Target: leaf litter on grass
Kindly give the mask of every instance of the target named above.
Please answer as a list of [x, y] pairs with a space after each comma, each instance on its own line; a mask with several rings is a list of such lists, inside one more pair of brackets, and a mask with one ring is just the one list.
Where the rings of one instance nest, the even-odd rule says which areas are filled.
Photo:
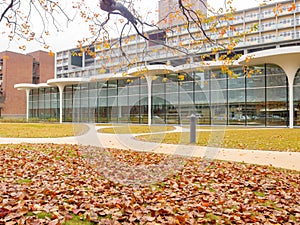
[[[300, 220], [300, 174], [296, 171], [277, 169], [272, 167], [220, 161], [209, 161], [204, 168], [201, 158], [188, 158], [182, 168], [174, 173], [155, 183], [135, 186], [120, 184], [112, 181], [99, 172], [96, 164], [91, 164], [85, 157], [82, 146], [72, 145], [40, 144], [20, 144], [16, 145], [0, 145], [0, 224], [133, 224], [259, 224], [297, 224]], [[170, 156], [160, 154], [125, 151], [113, 149], [105, 149], [108, 153], [114, 156], [115, 160], [124, 162], [131, 166], [159, 164]]]

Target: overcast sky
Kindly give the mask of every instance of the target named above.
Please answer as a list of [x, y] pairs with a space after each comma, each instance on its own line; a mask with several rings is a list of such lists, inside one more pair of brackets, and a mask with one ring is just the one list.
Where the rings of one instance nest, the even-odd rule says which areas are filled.
[[[69, 24], [68, 28], [64, 28], [64, 32], [60, 32], [56, 33], [54, 30], [47, 41], [51, 47], [52, 51], [57, 52], [55, 51], [60, 51], [75, 47], [77, 43], [77, 40], [81, 39], [87, 31], [87, 25], [82, 22], [80, 23], [75, 23]], [[0, 43], [0, 52], [7, 50], [25, 53], [37, 50], [44, 49], [39, 43], [33, 42], [19, 42], [13, 41], [9, 43], [6, 36], [0, 33], [1, 40]], [[260, 0], [233, 0], [233, 6], [238, 9], [242, 9], [246, 8], [255, 7], [259, 4], [258, 1]], [[140, 10], [146, 9], [146, 11], [155, 11], [158, 7], [158, 0], [141, 0], [138, 7], [142, 9]], [[208, 4], [214, 8], [217, 9], [224, 5], [224, 0], [208, 0]], [[24, 51], [19, 49], [19, 45], [26, 44], [26, 50]], [[69, 4], [73, 1], [67, 1]], [[88, 1], [93, 1], [91, 0], [85, 0]], [[155, 4], [152, 3], [155, 2]]]

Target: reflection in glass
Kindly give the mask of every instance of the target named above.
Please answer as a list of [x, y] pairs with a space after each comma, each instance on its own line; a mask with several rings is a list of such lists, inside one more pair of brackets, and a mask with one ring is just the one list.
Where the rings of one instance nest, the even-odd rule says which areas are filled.
[[[286, 126], [288, 122], [288, 102], [287, 79], [281, 68], [277, 66], [267, 64], [248, 67], [253, 73], [249, 77], [242, 67], [232, 68], [234, 76], [230, 77], [219, 69], [211, 71], [195, 71], [187, 73], [161, 74], [152, 77], [152, 123], [157, 124], [163, 123], [172, 124], [188, 124], [191, 113], [196, 113], [198, 124], [219, 124], [257, 126]], [[63, 121], [76, 121], [129, 123], [148, 123], [148, 87], [146, 79], [142, 77], [124, 78], [113, 80], [106, 80], [75, 85], [66, 85], [63, 94]], [[59, 120], [59, 94], [57, 86], [30, 90], [29, 113], [30, 118], [49, 119]], [[295, 126], [300, 125], [300, 77], [299, 71], [295, 78], [294, 87], [294, 114]]]

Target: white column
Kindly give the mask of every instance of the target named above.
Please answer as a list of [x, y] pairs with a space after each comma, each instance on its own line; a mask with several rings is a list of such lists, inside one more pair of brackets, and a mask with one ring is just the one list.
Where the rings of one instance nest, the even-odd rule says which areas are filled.
[[26, 122], [30, 121], [29, 120], [29, 98], [30, 90], [32, 89], [28, 89], [24, 90], [26, 91]]
[[152, 77], [148, 75], [145, 75], [147, 81], [148, 89], [148, 123], [149, 127], [151, 125], [152, 109], [152, 103], [151, 99], [152, 91], [151, 93], [152, 87]]
[[59, 123], [62, 123], [63, 111], [63, 95], [64, 85], [58, 85], [59, 91], [59, 97], [60, 103], [59, 101], [60, 105], [59, 103], [60, 114]]
[[298, 62], [291, 56], [292, 57], [287, 57], [286, 56], [285, 61], [286, 62], [278, 63], [284, 71], [288, 79], [288, 90], [289, 94], [288, 98], [289, 102], [289, 128], [293, 128], [294, 126], [294, 104], [293, 85], [295, 76], [299, 67]]
[[[292, 47], [286, 47], [273, 50], [261, 51], [266, 53], [267, 54], [263, 54], [257, 57], [266, 62], [264, 63], [270, 63], [275, 64], [281, 67], [286, 75], [288, 79], [288, 88], [289, 94], [288, 98], [289, 102], [289, 128], [293, 128], [294, 124], [294, 102], [293, 85], [295, 76], [297, 72], [300, 67], [300, 61], [298, 60], [300, 51], [299, 47], [294, 46]], [[256, 54], [254, 54], [254, 61], [251, 63], [255, 62]]]
[[294, 101], [293, 90], [294, 76], [288, 76], [288, 82], [289, 98], [289, 128], [293, 128], [294, 122]]

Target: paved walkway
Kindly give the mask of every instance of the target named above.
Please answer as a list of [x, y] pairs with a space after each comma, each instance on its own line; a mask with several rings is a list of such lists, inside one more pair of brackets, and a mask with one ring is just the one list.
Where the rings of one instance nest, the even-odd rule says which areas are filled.
[[[210, 159], [216, 159], [221, 160], [242, 162], [263, 165], [272, 165], [272, 166], [300, 171], [300, 152], [282, 152], [272, 151], [252, 150], [230, 149], [211, 147], [204, 147], [192, 145], [184, 145], [166, 144], [145, 142], [134, 139], [137, 134], [111, 134], [97, 133], [96, 128], [91, 125], [89, 132], [82, 136], [59, 138], [0, 138], [0, 144], [19, 143], [47, 143], [70, 144], [78, 144], [96, 146], [108, 148], [129, 149], [137, 151], [157, 152], [158, 153], [176, 154], [189, 156], [204, 157]], [[177, 126], [175, 131], [168, 131], [171, 132], [175, 132], [185, 129]], [[97, 127], [97, 129], [104, 128], [103, 127]]]

